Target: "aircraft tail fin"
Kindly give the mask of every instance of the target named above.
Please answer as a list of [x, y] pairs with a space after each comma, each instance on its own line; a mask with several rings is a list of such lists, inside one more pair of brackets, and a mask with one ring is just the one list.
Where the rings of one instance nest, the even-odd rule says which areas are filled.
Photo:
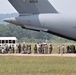
[[46, 13], [58, 13], [58, 12], [52, 5], [49, 1], [50, 0], [8, 0], [19, 13], [20, 14], [24, 14], [28, 13], [28, 14], [32, 13], [33, 14]]

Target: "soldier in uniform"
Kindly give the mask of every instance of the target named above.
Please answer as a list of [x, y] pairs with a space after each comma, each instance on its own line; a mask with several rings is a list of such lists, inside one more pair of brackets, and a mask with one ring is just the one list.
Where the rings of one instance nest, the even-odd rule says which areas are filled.
[[53, 49], [52, 44], [50, 44], [49, 51], [50, 55], [51, 54]]
[[38, 52], [40, 55], [40, 52], [41, 44], [38, 48]]
[[60, 45], [58, 45], [58, 54], [60, 54]]
[[8, 53], [9, 49], [7, 44], [6, 47], [6, 53]]
[[70, 45], [70, 53], [73, 53], [73, 45]]
[[40, 45], [39, 51], [40, 55], [42, 53], [42, 49], [43, 49], [42, 45]]
[[11, 52], [11, 48], [12, 48], [10, 44], [9, 49], [10, 54]]
[[62, 47], [62, 52], [64, 55], [65, 49], [64, 44]]
[[30, 49], [29, 53], [31, 54], [31, 46], [30, 44]]
[[14, 45], [12, 45], [12, 52], [15, 53]]
[[73, 45], [73, 54], [75, 51], [75, 45]]
[[35, 43], [34, 52], [35, 53], [37, 53], [37, 45]]
[[46, 45], [45, 48], [45, 54], [48, 54], [48, 45]]
[[25, 44], [23, 44], [22, 48], [22, 52], [24, 55], [25, 51]]
[[44, 54], [44, 46], [42, 44], [41, 49], [42, 52], [40, 53]]
[[19, 44], [18, 47], [19, 53], [21, 53], [21, 44]]
[[28, 54], [31, 54], [31, 45], [28, 45]]
[[18, 53], [18, 45], [16, 45], [15, 49], [15, 53]]
[[69, 45], [65, 48], [67, 48], [67, 52], [68, 54], [70, 49]]

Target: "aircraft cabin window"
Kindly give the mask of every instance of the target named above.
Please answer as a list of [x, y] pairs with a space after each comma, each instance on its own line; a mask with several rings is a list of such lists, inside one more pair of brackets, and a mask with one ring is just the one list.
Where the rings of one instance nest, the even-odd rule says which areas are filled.
[[29, 3], [38, 3], [38, 0], [29, 0]]

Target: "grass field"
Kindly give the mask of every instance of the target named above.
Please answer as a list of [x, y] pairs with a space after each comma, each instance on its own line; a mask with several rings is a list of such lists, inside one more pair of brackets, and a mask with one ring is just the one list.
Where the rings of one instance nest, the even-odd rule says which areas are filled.
[[11, 57], [8, 56], [4, 57], [6, 56], [0, 56], [0, 75], [76, 75], [76, 58], [70, 57], [19, 57], [13, 56], [15, 57], [9, 56]]

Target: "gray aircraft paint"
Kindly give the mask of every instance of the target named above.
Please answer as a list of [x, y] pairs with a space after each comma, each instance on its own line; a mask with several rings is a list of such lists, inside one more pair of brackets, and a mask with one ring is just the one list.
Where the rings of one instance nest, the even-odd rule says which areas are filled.
[[[76, 31], [76, 27], [75, 29], [76, 25], [76, 15], [67, 15], [63, 14], [65, 15], [57, 14], [43, 14], [45, 15], [41, 15], [40, 17], [41, 23], [40, 21], [41, 25], [42, 25], [49, 30], [57, 33], [65, 35], [71, 37], [76, 38], [76, 35], [74, 34]], [[45, 19], [45, 18], [49, 18], [50, 19]]]
[[[27, 15], [23, 15], [15, 18], [9, 18], [4, 20], [4, 21], [18, 25], [22, 27], [22, 28], [35, 30], [39, 31], [43, 31], [51, 33], [64, 37], [71, 39], [76, 40], [76, 34], [75, 36], [76, 32], [75, 34], [76, 30], [76, 15], [71, 14], [67, 15], [69, 14], [62, 14], [58, 13], [56, 9], [51, 5], [50, 0], [38, 0], [38, 4], [36, 3], [31, 3], [30, 5], [29, 0], [24, 0], [26, 1], [22, 0], [9, 0], [12, 5], [17, 9], [20, 14], [21, 12], [20, 16], [22, 14], [26, 14], [27, 12]], [[20, 4], [21, 2], [21, 6]], [[19, 5], [16, 5], [17, 4]], [[30, 9], [31, 8], [33, 9]], [[32, 14], [29, 14], [30, 13]]]
[[31, 13], [35, 14], [44, 13], [58, 13], [56, 9], [52, 6], [48, 0], [38, 0], [38, 3], [29, 3], [30, 0], [9, 0], [9, 1], [15, 8], [20, 14]]

